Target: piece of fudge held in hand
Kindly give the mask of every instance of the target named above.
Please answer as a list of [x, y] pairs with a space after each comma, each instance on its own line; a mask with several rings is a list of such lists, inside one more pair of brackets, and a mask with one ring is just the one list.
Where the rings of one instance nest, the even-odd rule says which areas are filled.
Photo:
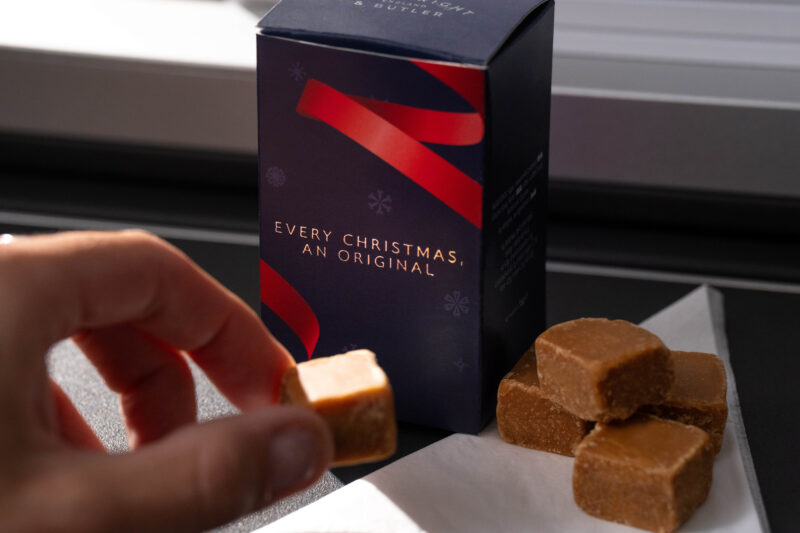
[[641, 410], [661, 417], [696, 426], [706, 431], [711, 438], [715, 455], [720, 451], [728, 413], [726, 398], [727, 386], [726, 372], [722, 362], [715, 354], [692, 352], [672, 351], [671, 355], [673, 363], [675, 379], [664, 401], [658, 405], [647, 405]]
[[678, 528], [707, 498], [712, 480], [713, 452], [709, 435], [699, 428], [646, 415], [638, 415], [626, 421], [607, 424], [600, 423], [577, 447], [573, 473], [573, 489], [575, 501], [585, 512], [596, 517], [656, 532], [671, 532]]
[[396, 451], [397, 433], [392, 389], [385, 374], [377, 364], [375, 354], [368, 350], [356, 350], [347, 353], [315, 359], [300, 363], [286, 371], [281, 382], [281, 403], [310, 408], [322, 417], [331, 429], [335, 446], [333, 466], [342, 466], [380, 460], [390, 456]]
[[581, 419], [567, 411], [544, 395], [539, 386], [535, 351], [531, 348], [501, 381], [498, 390], [498, 399], [496, 408], [498, 431], [502, 439], [507, 442], [525, 447], [569, 456], [573, 456], [578, 443], [588, 434], [593, 423]]
[[578, 417], [587, 420], [607, 422], [612, 420], [628, 418], [643, 405], [661, 403], [673, 382], [673, 370], [669, 351], [657, 336], [627, 321], [596, 318], [583, 318], [552, 326], [535, 340], [540, 388], [553, 400]]

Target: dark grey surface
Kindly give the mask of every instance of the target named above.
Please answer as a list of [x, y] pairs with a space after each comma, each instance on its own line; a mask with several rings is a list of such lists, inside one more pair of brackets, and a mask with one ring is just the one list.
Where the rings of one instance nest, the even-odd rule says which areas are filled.
[[[790, 472], [800, 471], [800, 465], [794, 447], [800, 438], [800, 429], [791, 422], [799, 402], [794, 395], [795, 376], [800, 375], [800, 358], [796, 357], [794, 339], [799, 323], [800, 295], [723, 288], [732, 365], [737, 379], [743, 414], [758, 477], [772, 531], [794, 531], [797, 524], [794, 505], [800, 494], [800, 483]], [[608, 316], [638, 322], [689, 292], [694, 286], [686, 284], [550, 272], [548, 276], [548, 323], [555, 323], [581, 316]], [[112, 450], [122, 451], [126, 445], [113, 394], [103, 390], [96, 374], [71, 345], [63, 344], [56, 348], [52, 364], [53, 372]], [[203, 266], [252, 303], [257, 293], [256, 254], [250, 247], [176, 242]], [[267, 523], [389, 462], [337, 469], [309, 491], [280, 503], [265, 511], [229, 525], [224, 531], [246, 531]], [[401, 424], [398, 458], [445, 436], [448, 432]], [[197, 373], [200, 419], [231, 414], [233, 408]]]
[[[549, 182], [547, 258], [551, 260], [793, 282], [800, 282], [800, 198], [722, 193], [692, 189], [616, 186], [562, 178]], [[258, 237], [257, 166], [255, 157], [171, 151], [0, 134], [0, 226], [13, 224], [16, 213], [42, 214], [110, 221], [134, 221], [138, 224], [156, 224], [247, 233], [254, 238]]]
[[[795, 448], [800, 438], [800, 429], [795, 422], [799, 403], [796, 393], [800, 364], [795, 340], [800, 322], [800, 288], [793, 286], [794, 293], [767, 292], [760, 290], [721, 288], [724, 297], [731, 362], [736, 376], [744, 421], [762, 494], [771, 528], [776, 532], [795, 532], [800, 524], [795, 507], [800, 498], [800, 460]], [[549, 272], [547, 301], [548, 324], [582, 316], [604, 316], [622, 318], [638, 322], [687, 293], [694, 287], [689, 284], [594, 275]], [[92, 369], [69, 343], [56, 346], [51, 363], [53, 373], [112, 450], [121, 452], [126, 446], [114, 395], [104, 390]], [[212, 243], [192, 240], [174, 240], [175, 244], [182, 248], [202, 266], [255, 307], [258, 302], [257, 251], [254, 246]], [[227, 526], [227, 531], [246, 531], [263, 524], [377, 468], [379, 464], [338, 469], [310, 491], [284, 501], [270, 509]], [[397, 457], [410, 453], [447, 435], [444, 431], [402, 424], [400, 428], [400, 449]], [[229, 414], [231, 408], [202, 377], [198, 376], [200, 418]], [[0, 234], [7, 231], [26, 232], [25, 227], [0, 225]]]

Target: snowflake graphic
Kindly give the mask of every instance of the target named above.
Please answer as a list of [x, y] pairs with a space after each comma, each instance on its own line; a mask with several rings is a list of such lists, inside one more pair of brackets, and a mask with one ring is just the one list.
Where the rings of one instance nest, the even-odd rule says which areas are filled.
[[299, 62], [295, 62], [288, 70], [290, 77], [295, 81], [300, 82], [304, 80], [307, 76], [305, 69]]
[[344, 353], [355, 350], [357, 349], [357, 345], [353, 343], [351, 343], [343, 346], [341, 351]]
[[267, 183], [273, 187], [278, 188], [283, 186], [286, 182], [286, 175], [284, 171], [280, 168], [276, 166], [272, 166], [267, 169], [264, 174]]
[[377, 191], [368, 195], [368, 207], [379, 215], [383, 215], [392, 212], [392, 197], [381, 190], [377, 190]]
[[453, 364], [459, 372], [460, 373], [462, 373], [465, 368], [469, 366], [468, 364], [464, 362], [463, 358], [459, 358], [459, 359], [453, 362]]
[[466, 296], [462, 296], [460, 291], [454, 291], [444, 296], [445, 303], [444, 304], [444, 309], [448, 312], [452, 313], [454, 317], [459, 317], [463, 314], [468, 314], [470, 307], [470, 298]]

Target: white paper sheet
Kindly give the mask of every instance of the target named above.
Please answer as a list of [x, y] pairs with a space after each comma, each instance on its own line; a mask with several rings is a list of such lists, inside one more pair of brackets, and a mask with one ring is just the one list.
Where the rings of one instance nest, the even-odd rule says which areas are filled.
[[[572, 531], [605, 532], [638, 531], [631, 528], [591, 517], [580, 510], [573, 501], [571, 482], [573, 459], [511, 445], [501, 440], [493, 423], [478, 436], [456, 434], [418, 451], [342, 488], [264, 528], [259, 532], [334, 532], [338, 533], [419, 532], [559, 532]], [[702, 286], [641, 324], [657, 334], [672, 349], [718, 353], [725, 363], [728, 374], [728, 401], [731, 408], [722, 449], [715, 462], [713, 484], [708, 499], [682, 528], [681, 532], [716, 531], [751, 533], [764, 530], [760, 516], [763, 511], [757, 486], [747, 480], [752, 470], [724, 335], [721, 295], [712, 289]]]

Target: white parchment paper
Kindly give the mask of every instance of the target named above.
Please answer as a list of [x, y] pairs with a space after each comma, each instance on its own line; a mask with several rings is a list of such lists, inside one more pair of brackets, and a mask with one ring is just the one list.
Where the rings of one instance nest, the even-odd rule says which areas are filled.
[[[264, 532], [365, 532], [549, 532], [580, 531], [595, 532], [638, 531], [625, 526], [596, 519], [582, 512], [574, 503], [571, 484], [573, 459], [511, 445], [501, 440], [493, 423], [478, 436], [456, 434], [420, 450], [344, 487], [260, 530]], [[724, 331], [724, 320], [721, 294], [703, 285], [641, 324], [656, 334], [672, 349], [716, 353], [724, 360], [728, 376], [728, 400], [730, 412], [722, 449], [715, 462], [713, 484], [708, 499], [682, 528], [682, 532], [717, 531], [750, 533], [767, 530], [742, 422]]]

